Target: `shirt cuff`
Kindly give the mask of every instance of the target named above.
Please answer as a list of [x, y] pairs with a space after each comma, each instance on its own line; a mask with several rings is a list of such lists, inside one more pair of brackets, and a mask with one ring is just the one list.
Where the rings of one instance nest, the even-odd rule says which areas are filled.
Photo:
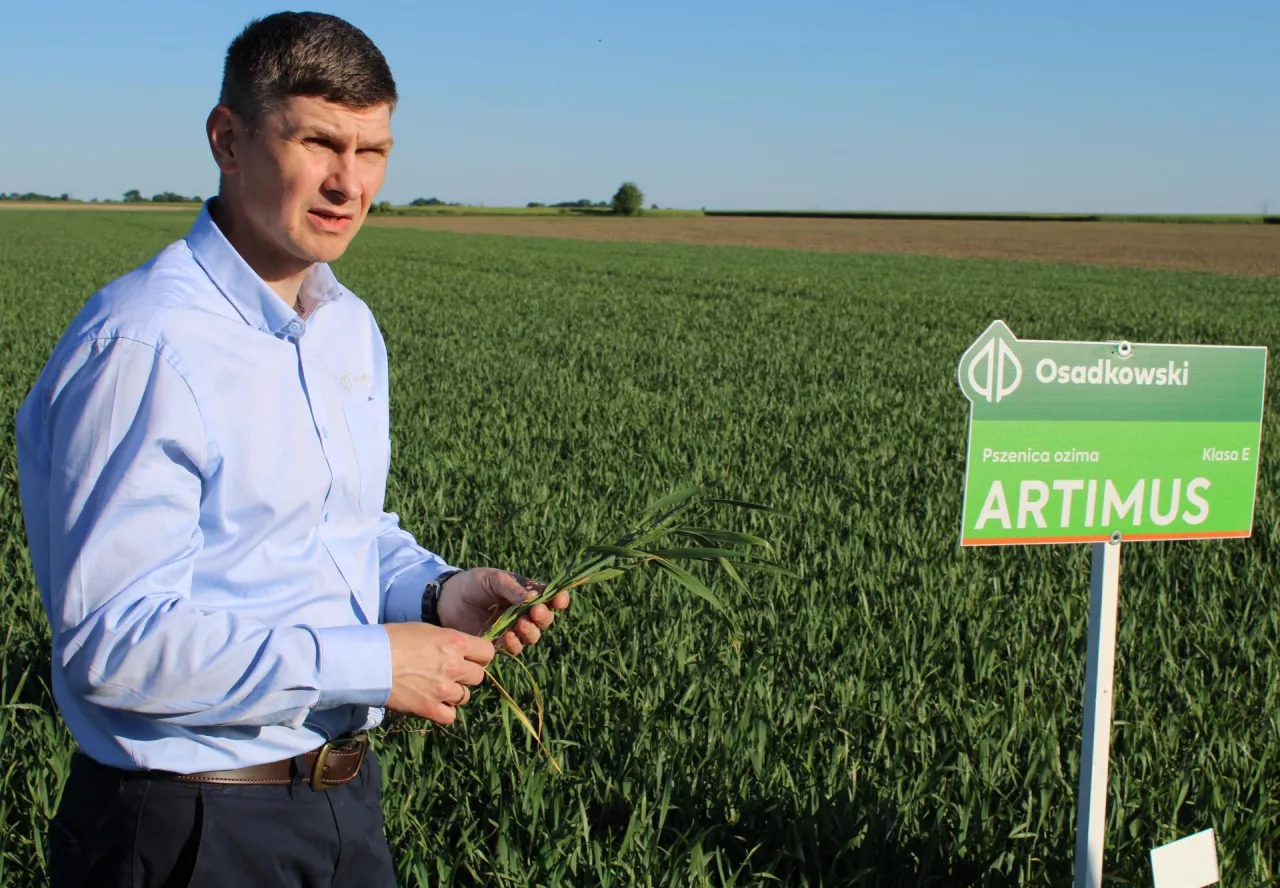
[[377, 624], [319, 628], [315, 630], [319, 652], [320, 694], [316, 709], [328, 709], [346, 705], [385, 706], [391, 693], [392, 675], [390, 643], [385, 628]]
[[446, 571], [458, 569], [438, 560], [432, 560], [410, 567], [398, 575], [390, 584], [385, 601], [383, 623], [405, 622], [421, 622], [422, 597], [426, 584]]

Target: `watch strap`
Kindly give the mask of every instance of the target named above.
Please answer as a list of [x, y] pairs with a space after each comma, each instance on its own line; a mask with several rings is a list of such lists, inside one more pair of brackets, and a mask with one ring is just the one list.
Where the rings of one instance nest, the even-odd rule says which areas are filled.
[[439, 626], [438, 605], [441, 592], [444, 582], [453, 576], [464, 571], [458, 569], [451, 569], [443, 572], [433, 579], [427, 582], [423, 591], [421, 607], [421, 617], [423, 622]]

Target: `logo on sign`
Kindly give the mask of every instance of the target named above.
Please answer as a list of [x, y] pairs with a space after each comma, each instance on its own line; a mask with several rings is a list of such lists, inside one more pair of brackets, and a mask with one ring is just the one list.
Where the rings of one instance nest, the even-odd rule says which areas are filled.
[[968, 367], [968, 380], [974, 392], [990, 403], [997, 403], [1016, 390], [1022, 380], [1022, 367], [1012, 349], [1003, 337], [995, 336], [975, 354]]

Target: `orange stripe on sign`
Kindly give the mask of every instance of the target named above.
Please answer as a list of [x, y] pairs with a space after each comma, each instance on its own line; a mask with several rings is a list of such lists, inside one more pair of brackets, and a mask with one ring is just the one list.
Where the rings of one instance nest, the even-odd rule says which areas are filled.
[[1153, 534], [1137, 534], [1124, 536], [1124, 541], [1155, 541], [1167, 539], [1184, 540], [1226, 538], [1246, 538], [1251, 536], [1251, 531], [1185, 532], [1169, 536]]
[[[975, 539], [962, 540], [962, 546], [985, 546], [1084, 543], [1106, 542], [1110, 540], [1110, 534], [1100, 535], [1060, 537], [1012, 538]], [[1123, 535], [1122, 542], [1129, 542], [1234, 538], [1247, 538], [1251, 536], [1251, 531], [1210, 531], [1208, 532], [1189, 532], [1170, 534], [1131, 534]]]

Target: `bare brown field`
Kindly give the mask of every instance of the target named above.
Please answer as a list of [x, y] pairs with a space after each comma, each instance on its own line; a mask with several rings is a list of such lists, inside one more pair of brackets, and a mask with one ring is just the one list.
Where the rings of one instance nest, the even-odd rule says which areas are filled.
[[967, 258], [1011, 259], [1206, 271], [1234, 274], [1280, 276], [1280, 225], [1174, 224], [1110, 222], [1018, 222], [701, 217], [621, 219], [617, 218], [457, 216], [453, 217], [369, 217], [370, 225], [468, 233], [569, 238], [594, 240], [754, 246], [844, 252], [898, 253]]

